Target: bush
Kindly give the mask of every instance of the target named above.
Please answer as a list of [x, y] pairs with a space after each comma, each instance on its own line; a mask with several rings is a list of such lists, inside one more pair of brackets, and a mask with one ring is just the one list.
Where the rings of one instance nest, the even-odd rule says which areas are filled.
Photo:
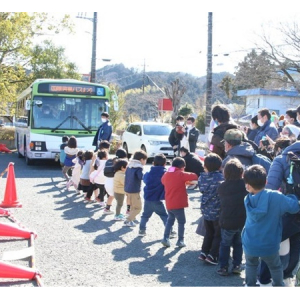
[[121, 140], [117, 137], [119, 136], [113, 136], [112, 140], [109, 142], [111, 143], [110, 150], [110, 154], [115, 154], [117, 150], [121, 147]]
[[201, 113], [200, 113], [197, 118], [196, 121], [195, 127], [199, 130], [201, 134], [205, 134], [205, 111]]
[[14, 140], [15, 138], [15, 127], [0, 127], [0, 140]]

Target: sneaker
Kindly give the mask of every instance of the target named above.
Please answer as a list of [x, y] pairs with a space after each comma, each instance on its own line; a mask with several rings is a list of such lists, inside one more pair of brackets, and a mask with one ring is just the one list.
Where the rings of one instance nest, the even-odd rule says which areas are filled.
[[285, 287], [294, 287], [295, 286], [292, 278], [288, 277], [290, 278], [283, 279], [283, 280]]
[[91, 201], [85, 201], [87, 205], [92, 204], [93, 204], [97, 201], [93, 200], [89, 200]]
[[84, 200], [90, 202], [91, 200], [91, 198], [85, 197], [84, 196]]
[[219, 269], [218, 268], [217, 272], [219, 275], [224, 276], [228, 276], [229, 275], [228, 271], [228, 267], [224, 267]]
[[117, 215], [115, 215], [114, 220], [117, 221], [124, 221], [125, 220], [125, 216], [121, 214]]
[[124, 221], [123, 227], [124, 226], [133, 227], [137, 225], [132, 221]]
[[211, 264], [217, 265], [218, 263], [218, 261], [216, 257], [215, 259], [212, 255], [208, 254], [205, 261]]
[[161, 242], [164, 247], [170, 247], [170, 243], [169, 239], [163, 239]]
[[112, 211], [105, 208], [103, 211], [103, 214], [113, 214], [113, 212]]
[[137, 235], [141, 236], [145, 236], [146, 234], [146, 230], [139, 230], [139, 234]]
[[205, 261], [207, 256], [204, 252], [201, 252], [198, 258], [199, 259], [203, 261]]
[[240, 265], [238, 266], [233, 266], [232, 271], [233, 274], [241, 274], [241, 273], [243, 270], [242, 266]]
[[106, 206], [105, 202], [104, 201], [100, 202], [102, 201], [96, 201], [96, 204], [100, 205], [102, 207]]
[[176, 246], [182, 248], [182, 247], [186, 247], [186, 245], [182, 239], [181, 241], [177, 241]]
[[170, 238], [175, 238], [176, 236], [176, 232], [175, 231], [171, 231], [170, 234]]

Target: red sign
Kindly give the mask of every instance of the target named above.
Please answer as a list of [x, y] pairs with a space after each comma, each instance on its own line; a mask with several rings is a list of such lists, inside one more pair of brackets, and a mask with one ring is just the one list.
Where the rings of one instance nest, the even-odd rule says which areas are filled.
[[173, 107], [171, 99], [167, 98], [162, 98], [164, 99], [159, 99], [158, 102], [158, 110], [161, 111], [173, 111]]

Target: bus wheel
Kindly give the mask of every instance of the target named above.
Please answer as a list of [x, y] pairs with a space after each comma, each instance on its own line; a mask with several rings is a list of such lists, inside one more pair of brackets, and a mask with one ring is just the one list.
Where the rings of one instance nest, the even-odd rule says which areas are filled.
[[24, 154], [25, 160], [27, 165], [33, 165], [33, 160], [28, 158], [26, 149], [26, 145], [24, 148]]

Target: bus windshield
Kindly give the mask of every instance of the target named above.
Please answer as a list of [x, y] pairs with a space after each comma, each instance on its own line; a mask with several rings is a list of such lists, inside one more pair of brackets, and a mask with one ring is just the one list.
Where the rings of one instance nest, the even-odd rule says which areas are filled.
[[106, 111], [106, 104], [109, 101], [105, 99], [77, 98], [71, 98], [39, 96], [34, 97], [31, 126], [35, 129], [48, 129], [57, 130], [61, 129], [66, 130], [97, 130], [101, 122], [100, 113]]

